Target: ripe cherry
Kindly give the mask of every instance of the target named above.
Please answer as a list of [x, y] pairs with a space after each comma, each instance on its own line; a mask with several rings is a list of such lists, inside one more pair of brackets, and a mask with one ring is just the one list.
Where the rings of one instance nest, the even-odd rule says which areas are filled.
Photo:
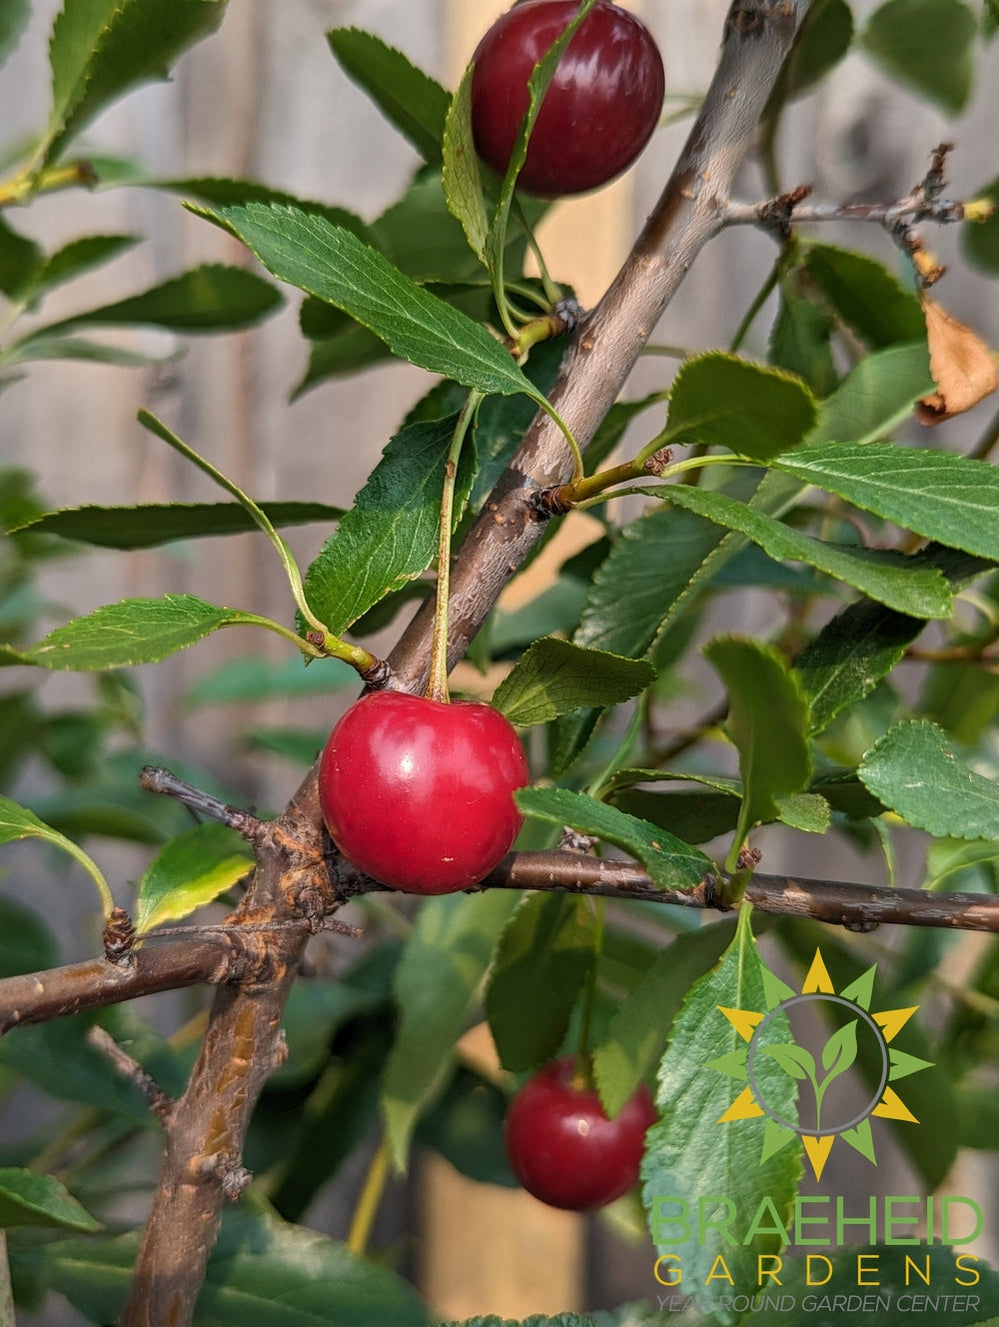
[[657, 1118], [649, 1090], [642, 1084], [614, 1119], [607, 1118], [595, 1090], [576, 1084], [577, 1060], [572, 1056], [550, 1062], [524, 1083], [511, 1102], [504, 1127], [505, 1145], [512, 1169], [522, 1186], [547, 1205], [572, 1210], [588, 1210], [606, 1205], [630, 1190], [638, 1180], [646, 1131]]
[[[606, 0], [597, 0], [563, 53], [532, 132], [518, 187], [526, 192], [548, 196], [583, 192], [604, 184], [628, 167], [645, 146], [657, 123], [664, 98], [665, 80], [661, 56], [650, 32], [636, 16]], [[506, 172], [528, 104], [527, 84], [533, 68], [578, 12], [578, 0], [527, 0], [502, 15], [482, 39], [473, 56], [472, 121], [476, 149], [485, 162], [501, 175]]]
[[486, 704], [467, 702], [448, 703], [399, 692], [384, 691], [368, 694], [353, 705], [336, 724], [322, 756], [319, 774], [319, 796], [323, 817], [338, 847], [358, 868], [386, 886], [418, 894], [444, 894], [468, 888], [487, 874], [509, 852], [522, 821], [511, 793], [528, 782], [526, 759], [514, 729], [500, 713]]

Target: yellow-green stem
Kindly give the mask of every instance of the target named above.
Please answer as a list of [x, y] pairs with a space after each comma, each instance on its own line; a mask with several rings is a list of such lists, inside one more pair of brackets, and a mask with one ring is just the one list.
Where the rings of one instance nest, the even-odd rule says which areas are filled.
[[390, 1172], [390, 1152], [387, 1140], [383, 1135], [371, 1160], [351, 1223], [347, 1239], [347, 1247], [356, 1255], [364, 1255]]
[[473, 389], [466, 399], [457, 421], [446, 461], [441, 504], [437, 564], [437, 584], [429, 679], [426, 694], [428, 698], [446, 703], [450, 700], [448, 686], [448, 618], [450, 575], [451, 541], [454, 510], [454, 490], [461, 448], [472, 419], [484, 395]]
[[598, 897], [592, 900], [594, 906], [593, 959], [584, 988], [575, 1079], [580, 1085], [588, 1089], [594, 1088], [591, 1038], [593, 1009], [596, 988], [597, 966], [602, 952], [605, 920], [606, 902], [604, 898]]

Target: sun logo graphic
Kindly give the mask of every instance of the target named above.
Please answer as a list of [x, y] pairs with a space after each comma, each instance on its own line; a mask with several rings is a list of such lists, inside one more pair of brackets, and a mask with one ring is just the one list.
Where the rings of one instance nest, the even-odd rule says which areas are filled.
[[[932, 1064], [890, 1045], [919, 1006], [872, 1012], [876, 965], [837, 993], [819, 949], [798, 993], [760, 963], [766, 1009], [754, 1010], [716, 1006], [746, 1045], [706, 1065], [747, 1084], [717, 1122], [723, 1124], [766, 1116], [761, 1164], [799, 1137], [816, 1179], [820, 1179], [835, 1142], [838, 1138], [876, 1165], [872, 1117], [919, 1123], [892, 1084]], [[775, 1071], [795, 1081], [798, 1101], [797, 1120], [786, 1117], [787, 1091], [774, 1091]], [[864, 1073], [849, 1074], [849, 1069], [862, 1064]]]

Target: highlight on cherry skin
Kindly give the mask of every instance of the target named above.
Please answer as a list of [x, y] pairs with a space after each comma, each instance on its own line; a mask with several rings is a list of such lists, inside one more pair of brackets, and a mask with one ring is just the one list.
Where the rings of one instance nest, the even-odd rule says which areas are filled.
[[466, 889], [488, 874], [510, 850], [523, 822], [512, 793], [528, 783], [528, 768], [521, 743], [507, 719], [486, 703], [459, 701], [448, 703], [392, 690], [367, 694], [346, 711], [332, 731], [319, 765], [319, 797], [323, 818], [337, 846], [354, 865], [380, 883], [402, 891], [425, 895], [444, 894]]
[[[609, 0], [598, 0], [566, 47], [542, 104], [516, 186], [524, 192], [548, 197], [585, 192], [603, 185], [625, 170], [643, 150], [658, 122], [665, 94], [665, 69], [656, 42], [642, 20]], [[578, 0], [526, 0], [504, 13], [482, 38], [473, 56], [471, 114], [477, 154], [501, 176], [506, 173], [528, 105], [528, 81], [533, 69], [578, 12]]]
[[607, 1118], [595, 1089], [577, 1084], [578, 1061], [571, 1055], [547, 1063], [521, 1086], [509, 1106], [504, 1126], [504, 1141], [511, 1167], [520, 1184], [542, 1202], [561, 1209], [583, 1211], [605, 1206], [628, 1192], [637, 1183], [647, 1129], [658, 1119], [649, 1089], [642, 1083], [614, 1119]]

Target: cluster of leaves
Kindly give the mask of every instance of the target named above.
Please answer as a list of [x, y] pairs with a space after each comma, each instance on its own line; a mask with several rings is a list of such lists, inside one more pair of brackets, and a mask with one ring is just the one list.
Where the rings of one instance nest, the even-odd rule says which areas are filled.
[[[526, 731], [542, 782], [520, 794], [525, 847], [553, 846], [566, 825], [638, 859], [656, 887], [685, 890], [720, 870], [711, 857], [720, 841], [732, 874], [748, 835], [769, 823], [892, 853], [892, 824], [929, 833], [924, 887], [996, 889], [999, 878], [999, 755], [993, 732], [999, 683], [989, 656], [999, 634], [999, 479], [988, 459], [887, 440], [933, 390], [921, 304], [902, 279], [865, 255], [797, 236], [785, 244], [766, 286], [779, 296], [763, 364], [723, 351], [686, 359], [662, 392], [615, 405], [582, 454], [593, 500], [602, 498], [601, 469], [625, 436], [644, 433], [635, 467], [667, 447], [685, 458], [639, 484], [645, 514], [619, 526], [602, 511], [591, 545], [562, 564], [554, 585], [516, 612], [495, 610], [472, 646], [473, 662], [506, 670], [493, 702]], [[234, 502], [46, 511], [23, 474], [3, 476], [5, 664], [95, 673], [94, 705], [51, 714], [30, 683], [0, 699], [4, 777], [40, 757], [60, 776], [59, 792], [31, 809], [0, 803], [0, 843], [32, 836], [80, 854], [72, 839], [103, 834], [156, 846], [135, 903], [141, 932], [181, 918], [233, 888], [250, 864], [238, 841], [213, 825], [184, 830], [173, 808], [138, 798], [142, 702], [126, 668], [160, 660], [229, 624], [275, 625], [189, 595], [108, 605], [35, 639], [47, 610], [34, 589], [35, 570], [76, 543], [130, 549], [263, 527], [282, 551], [275, 527], [316, 520], [337, 525], [304, 578], [286, 558], [295, 604], [335, 636], [364, 637], [428, 591], [448, 450], [469, 392], [482, 397], [460, 461], [455, 515], [460, 531], [480, 509], [554, 381], [564, 345], [545, 340], [517, 363], [502, 341], [549, 314], [562, 291], [523, 274], [531, 229], [543, 206], [518, 200], [513, 182], [483, 179], [470, 148], [466, 79], [454, 97], [397, 51], [352, 28], [329, 33], [331, 53], [416, 149], [423, 162], [401, 198], [374, 221], [240, 180], [155, 180], [121, 164], [72, 157], [75, 138], [110, 100], [158, 70], [222, 19], [224, 0], [66, 1], [51, 41], [53, 114], [30, 159], [0, 190], [0, 203], [89, 179], [183, 195], [200, 214], [240, 237], [276, 280], [304, 292], [299, 316], [309, 361], [297, 393], [394, 355], [441, 376], [391, 439], [349, 513], [305, 501], [258, 506], [214, 471]], [[427, 1312], [395, 1277], [295, 1223], [381, 1115], [390, 1157], [403, 1169], [416, 1139], [477, 1180], [512, 1184], [498, 1139], [506, 1089], [456, 1060], [455, 1044], [472, 1020], [487, 1018], [508, 1083], [587, 1036], [600, 1095], [613, 1114], [642, 1080], [657, 1076], [664, 1121], [651, 1138], [645, 1173], [648, 1195], [709, 1187], [750, 1208], [763, 1191], [786, 1207], [800, 1179], [797, 1159], [786, 1150], [762, 1165], [756, 1121], [731, 1126], [725, 1148], [699, 1126], [731, 1105], [731, 1083], [702, 1067], [726, 1053], [708, 1011], [759, 1006], [761, 978], [747, 925], [695, 926], [687, 912], [648, 905], [597, 907], [575, 896], [497, 892], [424, 900], [411, 924], [371, 909], [370, 948], [339, 980], [300, 980], [285, 1012], [290, 1058], [272, 1078], [248, 1139], [247, 1165], [264, 1177], [225, 1222], [198, 1311], [210, 1322], [291, 1322], [334, 1304], [344, 1323], [424, 1323]], [[97, 1323], [115, 1316], [125, 1293], [137, 1236], [115, 1231], [115, 1206], [136, 1168], [147, 1179], [153, 1135], [146, 1106], [86, 1040], [93, 1017], [77, 1016], [0, 1040], [0, 1092], [24, 1079], [88, 1115], [0, 1152], [0, 1227], [9, 1229], [15, 1292], [28, 1305], [55, 1289]], [[140, 324], [191, 334], [248, 327], [282, 300], [274, 284], [241, 268], [198, 268], [143, 294], [18, 334], [16, 324], [58, 285], [122, 252], [131, 236], [85, 236], [53, 254], [0, 220], [0, 287], [9, 304], [0, 386], [15, 383], [21, 365], [40, 357], [145, 362], [79, 331]], [[963, 0], [887, 0], [858, 36], [845, 0], [818, 0], [767, 111], [772, 134], [789, 104], [858, 44], [910, 87], [954, 112], [970, 97], [975, 44], [996, 20], [988, 4], [981, 25]], [[929, 1038], [911, 1031], [910, 1052], [934, 1063], [906, 1097], [923, 1127], [893, 1129], [926, 1190], [940, 1183], [960, 1146], [992, 1147], [997, 1104], [979, 1068], [994, 1049], [999, 953], [990, 947]], [[274, 669], [251, 659], [198, 687], [197, 704], [345, 686], [351, 674], [334, 660]], [[163, 1037], [132, 1010], [100, 1016], [167, 1090], [181, 1090], [192, 1059], [193, 1031]], [[0, 903], [0, 976], [55, 963], [57, 942], [36, 914], [7, 898]], [[899, 1006], [920, 1002], [952, 940], [916, 930], [896, 948], [884, 997]], [[775, 623], [767, 641], [704, 634], [709, 612], [750, 585], [770, 593]], [[726, 695], [724, 734], [713, 703], [691, 731], [663, 739], [664, 711], [704, 657]], [[914, 690], [896, 685], [895, 670], [930, 622], [938, 625], [937, 657]], [[815, 927], [782, 921], [768, 932], [790, 964], [806, 968], [820, 938]], [[870, 967], [847, 937], [820, 936], [837, 991]], [[71, 1167], [72, 1194], [29, 1168], [53, 1156], [64, 1173], [70, 1138], [86, 1128], [89, 1148]], [[967, 233], [968, 258], [999, 273], [996, 222]], [[271, 731], [257, 742], [309, 762], [321, 736]], [[17, 2], [0, 19], [0, 53], [14, 43], [30, 9]], [[642, 1308], [555, 1323], [641, 1324]], [[558, 53], [535, 74], [534, 113]], [[171, 445], [193, 453], [149, 415], [144, 422]], [[996, 1286], [987, 1282], [982, 1314], [997, 1312]]]

